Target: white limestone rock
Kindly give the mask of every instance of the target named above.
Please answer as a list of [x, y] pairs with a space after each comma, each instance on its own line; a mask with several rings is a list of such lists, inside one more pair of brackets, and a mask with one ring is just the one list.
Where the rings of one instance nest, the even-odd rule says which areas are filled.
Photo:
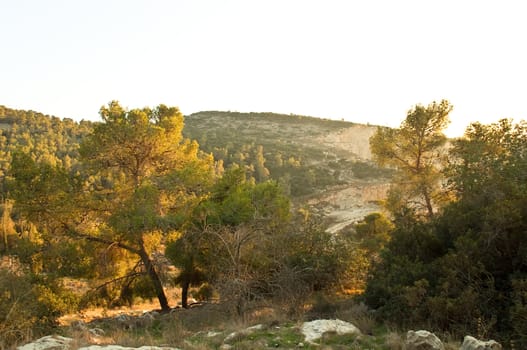
[[[71, 342], [72, 344], [73, 339], [55, 335], [50, 336], [46, 336], [35, 341], [31, 343], [21, 346], [17, 347], [17, 350], [65, 350], [69, 349]], [[144, 346], [136, 348], [129, 347], [125, 347], [118, 345], [90, 345], [83, 347], [79, 347], [78, 350], [178, 350], [180, 349], [169, 347]]]
[[465, 336], [462, 346], [459, 350], [501, 350], [502, 348], [501, 344], [493, 340], [486, 341], [482, 341], [470, 336]]
[[352, 334], [361, 335], [360, 331], [357, 327], [350, 323], [337, 319], [333, 320], [317, 320], [306, 322], [302, 325], [301, 331], [305, 338], [305, 341], [312, 343], [316, 340], [321, 338], [324, 333], [330, 332], [334, 332], [340, 335], [347, 334]]
[[420, 330], [416, 331], [408, 331], [405, 344], [406, 345], [405, 350], [445, 350], [444, 346], [439, 338], [434, 334], [428, 331], [424, 330]]
[[31, 343], [21, 346], [17, 347], [17, 350], [57, 350], [68, 349], [69, 345], [73, 340], [73, 339], [56, 335], [49, 335], [51, 336], [46, 336], [39, 339]]
[[131, 347], [125, 347], [118, 345], [89, 345], [91, 346], [81, 347], [77, 349], [80, 350], [179, 350], [178, 348], [166, 347], [148, 346], [144, 346], [135, 348]]
[[224, 343], [229, 343], [234, 342], [242, 338], [249, 336], [255, 332], [259, 330], [263, 330], [265, 328], [263, 324], [258, 324], [253, 326], [252, 326], [240, 331], [230, 333], [224, 340]]

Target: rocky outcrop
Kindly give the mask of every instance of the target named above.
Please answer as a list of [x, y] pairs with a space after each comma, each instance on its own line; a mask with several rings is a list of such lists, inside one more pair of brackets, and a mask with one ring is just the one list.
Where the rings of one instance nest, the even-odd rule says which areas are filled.
[[352, 334], [361, 335], [360, 331], [357, 327], [350, 323], [337, 319], [333, 320], [316, 320], [304, 323], [301, 328], [301, 331], [305, 338], [305, 341], [312, 343], [314, 341], [322, 337], [324, 333], [330, 332], [334, 332], [340, 335], [345, 334]]
[[81, 347], [77, 349], [80, 350], [180, 350], [177, 348], [167, 347], [145, 346], [135, 348], [129, 347], [125, 347], [118, 345], [89, 345], [91, 346]]
[[17, 350], [57, 350], [68, 349], [70, 344], [73, 340], [73, 339], [56, 335], [49, 335], [51, 336], [46, 336], [39, 339], [31, 343], [18, 347]]
[[311, 198], [306, 202], [309, 206], [314, 207], [323, 208], [323, 214], [333, 222], [326, 230], [331, 233], [335, 233], [349, 225], [357, 222], [361, 220], [367, 215], [373, 212], [380, 212], [383, 210], [378, 202], [386, 197], [387, 192], [390, 186], [389, 184], [364, 181], [355, 181], [346, 185], [338, 186], [327, 190], [322, 194]]
[[493, 340], [486, 341], [482, 341], [470, 336], [465, 336], [462, 346], [459, 350], [501, 350], [502, 348], [501, 344]]
[[[72, 345], [73, 339], [60, 336], [55, 335], [51, 336], [46, 336], [35, 341], [31, 343], [18, 347], [17, 350], [63, 350], [70, 349], [70, 345]], [[136, 348], [129, 347], [125, 347], [118, 345], [90, 345], [83, 347], [74, 347], [80, 350], [151, 350], [180, 350], [176, 348], [166, 347], [144, 346]]]
[[333, 149], [332, 148], [349, 152], [364, 160], [370, 160], [372, 156], [369, 145], [369, 139], [376, 131], [378, 127], [363, 125], [355, 125], [348, 128], [344, 128], [338, 131], [329, 133], [325, 135], [316, 138], [316, 141], [320, 144], [322, 144], [329, 149]]
[[406, 345], [405, 350], [445, 350], [444, 346], [439, 338], [434, 334], [428, 331], [424, 330], [420, 330], [416, 331], [408, 331], [405, 344]]

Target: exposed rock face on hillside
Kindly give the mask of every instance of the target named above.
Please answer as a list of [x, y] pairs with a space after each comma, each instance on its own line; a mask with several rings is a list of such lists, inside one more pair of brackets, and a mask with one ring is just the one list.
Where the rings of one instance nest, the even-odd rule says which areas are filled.
[[369, 138], [376, 132], [376, 127], [364, 125], [355, 125], [348, 128], [341, 129], [341, 130], [317, 137], [316, 141], [325, 147], [346, 152], [363, 160], [371, 160], [372, 156], [369, 146]]
[[345, 185], [339, 186], [328, 190], [308, 200], [308, 204], [313, 207], [322, 208], [325, 215], [333, 222], [327, 231], [335, 233], [349, 225], [357, 222], [363, 219], [367, 215], [373, 212], [378, 212], [383, 210], [378, 202], [384, 199], [389, 188], [389, 184], [382, 182], [355, 181]]

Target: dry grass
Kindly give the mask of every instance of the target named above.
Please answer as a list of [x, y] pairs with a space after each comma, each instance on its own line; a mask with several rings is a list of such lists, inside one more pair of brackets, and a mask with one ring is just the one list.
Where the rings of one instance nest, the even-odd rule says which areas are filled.
[[[275, 346], [284, 349], [302, 348], [307, 350], [322, 349], [379, 349], [400, 350], [404, 349], [404, 334], [389, 330], [375, 323], [372, 313], [365, 305], [349, 299], [332, 300], [327, 298], [320, 298], [315, 301], [315, 309], [325, 314], [330, 313], [329, 318], [336, 318], [353, 323], [365, 334], [359, 337], [348, 335], [325, 334], [317, 345], [306, 343], [300, 331], [301, 322], [289, 319], [280, 307], [267, 304], [254, 305], [244, 318], [235, 317], [227, 306], [219, 304], [205, 304], [188, 309], [174, 309], [171, 313], [152, 316], [135, 315], [141, 307], [130, 310], [127, 317], [113, 311], [102, 312], [108, 317], [95, 319], [88, 323], [73, 323], [64, 328], [66, 335], [75, 339], [72, 348], [76, 348], [90, 344], [117, 344], [130, 347], [151, 346], [166, 346], [189, 350], [198, 350], [219, 349], [227, 343], [233, 349], [268, 349]], [[459, 349], [459, 343], [449, 340], [446, 335], [441, 335], [447, 350]], [[247, 328], [258, 324], [263, 326], [256, 331], [247, 331]], [[103, 330], [97, 335], [92, 334], [95, 327]], [[303, 318], [315, 316], [312, 313], [306, 313]], [[227, 340], [231, 332], [236, 335]]]
[[401, 336], [401, 335], [395, 332], [390, 332], [386, 334], [385, 339], [385, 343], [386, 347], [390, 350], [403, 350], [404, 348], [404, 340]]

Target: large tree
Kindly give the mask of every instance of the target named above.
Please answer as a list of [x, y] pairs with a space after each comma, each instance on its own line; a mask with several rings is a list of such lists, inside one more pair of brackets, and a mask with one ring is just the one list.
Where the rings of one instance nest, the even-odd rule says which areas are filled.
[[440, 194], [442, 155], [447, 139], [443, 132], [449, 122], [448, 116], [453, 108], [448, 101], [442, 99], [441, 103], [433, 102], [427, 106], [417, 105], [409, 111], [406, 118], [398, 129], [384, 128], [379, 128], [370, 140], [370, 147], [375, 160], [379, 165], [392, 167], [400, 171], [396, 177], [389, 196], [392, 211], [397, 211], [404, 208], [426, 213], [429, 217], [433, 216], [440, 199]]
[[121, 249], [138, 258], [139, 263], [132, 266], [141, 266], [147, 275], [163, 310], [168, 310], [169, 306], [153, 256], [156, 253], [163, 253], [163, 241], [165, 236], [179, 226], [182, 217], [200, 200], [214, 172], [212, 157], [201, 155], [197, 143], [182, 139], [183, 117], [178, 108], [161, 105], [153, 109], [148, 108], [127, 110], [114, 101], [100, 110], [103, 122], [95, 125], [93, 132], [83, 140], [80, 150], [85, 169], [83, 176], [73, 176], [62, 168], [36, 164], [29, 157], [21, 155], [14, 158], [12, 169], [15, 180], [16, 203], [24, 214], [53, 233]]

